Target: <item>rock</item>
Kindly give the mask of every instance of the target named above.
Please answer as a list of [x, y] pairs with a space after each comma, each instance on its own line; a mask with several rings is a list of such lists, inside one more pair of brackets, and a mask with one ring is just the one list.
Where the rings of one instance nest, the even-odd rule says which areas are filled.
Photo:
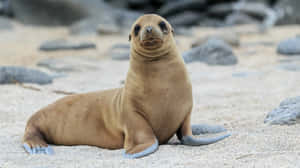
[[226, 16], [225, 20], [225, 24], [229, 26], [239, 25], [244, 24], [259, 24], [259, 20], [256, 19], [250, 16], [243, 13], [233, 12], [235, 13], [230, 14], [227, 16]]
[[293, 37], [295, 38], [290, 38], [282, 41], [278, 44], [277, 51], [279, 54], [288, 55], [295, 55], [300, 54], [300, 38], [298, 37]]
[[22, 83], [34, 83], [44, 85], [42, 84], [47, 84], [52, 83], [54, 77], [47, 74], [43, 72], [36, 70], [23, 67], [6, 66], [2, 66], [1, 68], [0, 66], [0, 84]]
[[97, 24], [101, 23], [105, 23], [109, 21], [111, 23], [115, 23], [117, 18], [116, 19], [115, 14], [123, 10], [114, 8], [109, 5], [101, 0], [59, 0], [61, 1], [53, 0], [25, 0], [12, 0], [12, 9], [15, 15], [16, 19], [26, 24], [41, 25], [51, 26], [64, 25], [68, 26], [73, 24], [83, 19], [90, 19], [94, 20]]
[[105, 16], [101, 16], [101, 20], [97, 17], [91, 17], [84, 19], [81, 20], [72, 24], [69, 30], [72, 35], [83, 35], [90, 34], [94, 35], [98, 32], [106, 34], [113, 33], [118, 33], [128, 32], [127, 29], [130, 29], [131, 25], [135, 22], [134, 21], [142, 14], [138, 12], [133, 12], [126, 10], [117, 10], [115, 9], [111, 11]]
[[240, 78], [244, 78], [254, 76], [258, 76], [263, 74], [260, 72], [249, 72], [245, 71], [243, 72], [238, 72], [232, 73], [232, 77]]
[[222, 40], [234, 47], [238, 47], [240, 45], [240, 41], [238, 35], [235, 33], [229, 32], [226, 32], [222, 33], [213, 35], [209, 35], [195, 40], [192, 44], [192, 48], [199, 46], [207, 42], [208, 40], [213, 38]]
[[99, 24], [99, 20], [96, 18], [86, 18], [88, 19], [83, 19], [79, 21], [74, 23], [71, 25], [69, 30], [70, 34], [75, 35], [85, 35], [90, 34], [95, 35], [98, 29]]
[[93, 70], [98, 69], [98, 67], [94, 60], [88, 60], [87, 58], [81, 57], [75, 57], [71, 56], [73, 57], [54, 58], [50, 58], [42, 60], [37, 63], [37, 66], [43, 67], [55, 72], [64, 73], [73, 72], [77, 72], [89, 70]]
[[0, 0], [0, 15], [11, 16], [9, 17], [13, 16], [12, 10], [11, 7], [11, 0]]
[[226, 26], [225, 22], [223, 20], [214, 18], [212, 17], [208, 17], [204, 18], [204, 19], [200, 21], [199, 25], [202, 27], [222, 27]]
[[193, 36], [193, 29], [191, 29], [187, 27], [177, 27], [173, 29], [175, 30], [174, 31], [175, 37], [176, 35], [189, 36]]
[[275, 5], [275, 9], [277, 10], [279, 16], [279, 20], [278, 20], [277, 24], [281, 25], [284, 24], [300, 24], [300, 1], [298, 0], [281, 0], [276, 2], [278, 3]]
[[269, 112], [264, 121], [264, 123], [267, 123], [273, 125], [290, 125], [298, 123], [300, 123], [300, 95], [299, 97], [289, 98], [280, 103], [279, 107]]
[[186, 63], [188, 63], [196, 61], [204, 62], [208, 64], [209, 65], [234, 65], [238, 62], [237, 58], [233, 53], [232, 49], [228, 44], [221, 40], [212, 38], [207, 41], [207, 42], [200, 46], [193, 48], [190, 50], [183, 53], [183, 58]]
[[97, 26], [99, 27], [98, 28], [97, 30], [98, 34], [103, 35], [112, 35], [121, 34], [121, 30], [120, 29], [117, 25], [113, 24], [101, 24]]
[[128, 44], [116, 44], [111, 47], [108, 55], [114, 60], [129, 60], [130, 56], [130, 45]]
[[172, 26], [176, 28], [176, 27], [181, 26], [189, 26], [194, 25], [201, 21], [201, 20], [203, 17], [201, 16], [203, 15], [196, 12], [194, 12], [187, 11], [174, 15], [167, 17], [167, 19]]
[[11, 21], [9, 19], [2, 17], [0, 17], [0, 30], [8, 30], [13, 29], [13, 27]]
[[93, 43], [89, 42], [79, 42], [81, 43], [70, 42], [62, 39], [58, 39], [58, 40], [47, 41], [41, 44], [41, 45], [39, 49], [43, 51], [49, 51], [66, 50], [72, 50], [89, 49], [95, 49], [96, 47], [97, 46]]
[[209, 9], [209, 13], [214, 16], [223, 17], [235, 12], [239, 13], [243, 13], [256, 18], [262, 21], [262, 23], [261, 28], [260, 26], [261, 31], [265, 31], [267, 29], [271, 27], [277, 22], [278, 18], [277, 14], [275, 11], [264, 4], [263, 3], [253, 2], [240, 1], [236, 3], [228, 3], [218, 4], [214, 6]]
[[297, 62], [293, 63], [281, 63], [278, 67], [281, 69], [289, 71], [300, 71], [300, 63], [295, 63]]
[[205, 6], [206, 0], [184, 0], [182, 1], [169, 1], [169, 2], [164, 4], [158, 11], [158, 15], [159, 14], [165, 17], [173, 15], [177, 13], [184, 12], [182, 11], [195, 10], [202, 10], [206, 8], [206, 4]]

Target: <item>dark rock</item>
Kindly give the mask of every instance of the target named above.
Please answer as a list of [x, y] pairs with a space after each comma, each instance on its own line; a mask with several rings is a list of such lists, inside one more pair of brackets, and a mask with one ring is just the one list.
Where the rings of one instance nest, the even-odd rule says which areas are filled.
[[277, 22], [278, 18], [276, 12], [269, 7], [262, 3], [241, 1], [237, 3], [230, 3], [218, 4], [214, 6], [209, 9], [209, 13], [216, 16], [223, 17], [235, 12], [239, 13], [243, 13], [256, 18], [262, 21], [262, 23], [261, 30], [264, 31], [269, 28], [271, 27]]
[[130, 45], [128, 44], [116, 44], [112, 46], [110, 50], [108, 55], [114, 60], [129, 60], [130, 56]]
[[202, 27], [222, 27], [226, 26], [225, 22], [223, 20], [214, 18], [212, 17], [208, 17], [204, 18], [204, 19], [200, 21], [199, 25]]
[[26, 24], [49, 25], [47, 26], [64, 25], [69, 25], [76, 21], [81, 19], [85, 17], [89, 14], [87, 10], [90, 1], [95, 1], [93, 0], [89, 0], [86, 3], [80, 0], [63, 0], [59, 1], [53, 0], [12, 0], [12, 9], [15, 15], [16, 19]]
[[47, 41], [42, 44], [41, 45], [39, 49], [43, 51], [49, 51], [66, 50], [71, 50], [88, 49], [95, 49], [96, 47], [97, 46], [93, 43], [87, 42], [76, 43], [67, 41], [62, 39], [57, 39], [59, 40]]
[[279, 54], [288, 55], [295, 55], [300, 54], [300, 38], [296, 37], [292, 38], [290, 38], [282, 41], [278, 44], [277, 51]]
[[189, 26], [194, 25], [201, 21], [201, 20], [203, 17], [201, 16], [203, 15], [196, 12], [187, 11], [174, 15], [167, 17], [167, 19], [172, 26], [176, 28], [176, 27], [181, 26]]
[[11, 16], [9, 17], [13, 16], [12, 10], [11, 7], [11, 0], [0, 0], [0, 15]]
[[192, 10], [201, 10], [206, 8], [205, 2], [207, 1], [205, 0], [185, 0], [183, 1], [170, 1], [162, 6], [158, 12], [161, 15], [166, 17], [174, 14], [179, 13], [183, 11]]
[[9, 19], [2, 17], [0, 17], [0, 30], [9, 30], [13, 28], [11, 21]]
[[51, 76], [43, 72], [37, 70], [21, 67], [7, 66], [3, 66], [1, 67], [0, 68], [0, 84], [22, 83], [34, 83], [44, 85], [42, 84], [47, 84], [52, 83], [54, 77]]
[[300, 122], [300, 95], [299, 97], [289, 98], [280, 103], [279, 107], [269, 112], [264, 121], [264, 123], [266, 123], [274, 125], [290, 125], [295, 124]]
[[192, 48], [199, 46], [205, 43], [210, 39], [214, 38], [223, 40], [224, 41], [232, 46], [237, 47], [240, 45], [240, 41], [238, 35], [235, 33], [229, 32], [226, 32], [222, 33], [213, 35], [209, 35], [195, 40], [192, 44]]
[[101, 16], [101, 20], [97, 17], [91, 17], [78, 21], [71, 25], [70, 32], [73, 35], [78, 35], [95, 34], [100, 31], [100, 32], [104, 33], [117, 33], [130, 32], [126, 30], [128, 30], [134, 22], [141, 14], [142, 13], [137, 12], [133, 12], [125, 10], [118, 10], [114, 9], [106, 14], [105, 16]]
[[217, 39], [211, 39], [207, 41], [207, 42], [200, 46], [193, 48], [190, 50], [183, 53], [183, 58], [186, 63], [188, 63], [196, 61], [204, 62], [208, 64], [209, 65], [232, 65], [237, 64], [238, 61], [231, 48], [228, 44], [221, 40]]
[[255, 18], [250, 16], [243, 13], [234, 12], [234, 13], [228, 15], [225, 20], [225, 24], [229, 26], [239, 25], [246, 24], [259, 24], [259, 20], [258, 20]]
[[73, 57], [54, 58], [50, 58], [42, 60], [37, 63], [37, 66], [43, 67], [55, 72], [61, 72], [65, 73], [72, 72], [79, 72], [89, 70], [94, 70], [98, 68], [98, 67], [94, 60], [88, 60], [88, 58], [82, 57], [75, 57], [71, 56]]
[[279, 0], [275, 6], [275, 10], [276, 8], [279, 16], [280, 16], [278, 21], [277, 23], [281, 25], [284, 24], [300, 24], [300, 1], [298, 0]]
[[71, 25], [83, 19], [90, 18], [97, 23], [107, 23], [105, 22], [116, 23], [118, 18], [115, 15], [118, 13], [123, 12], [123, 14], [127, 16], [126, 10], [118, 9], [112, 7], [101, 0], [59, 0], [61, 1], [53, 0], [26, 0], [28, 1], [20, 0], [13, 0], [12, 3], [12, 8], [15, 15], [16, 19], [26, 24], [31, 24], [52, 26], [61, 25]]

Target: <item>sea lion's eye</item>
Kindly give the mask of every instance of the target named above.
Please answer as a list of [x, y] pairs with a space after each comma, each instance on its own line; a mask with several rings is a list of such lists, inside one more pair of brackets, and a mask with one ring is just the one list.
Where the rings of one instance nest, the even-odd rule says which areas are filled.
[[135, 36], [137, 36], [141, 28], [140, 25], [136, 25], [134, 28], [134, 32]]
[[168, 30], [166, 23], [163, 21], [162, 21], [158, 24], [161, 29], [165, 34], [166, 32], [167, 34]]

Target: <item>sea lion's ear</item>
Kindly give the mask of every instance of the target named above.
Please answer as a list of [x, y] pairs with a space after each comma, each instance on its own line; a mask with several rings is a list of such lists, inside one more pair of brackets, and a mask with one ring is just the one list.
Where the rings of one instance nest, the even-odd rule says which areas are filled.
[[129, 34], [129, 41], [131, 41], [131, 34]]
[[173, 35], [174, 37], [175, 35], [174, 30], [175, 29], [171, 28], [171, 32]]

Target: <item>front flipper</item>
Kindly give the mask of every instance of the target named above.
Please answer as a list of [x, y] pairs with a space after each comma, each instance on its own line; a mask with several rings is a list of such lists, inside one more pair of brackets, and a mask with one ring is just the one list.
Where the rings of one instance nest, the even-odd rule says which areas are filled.
[[124, 132], [125, 134], [125, 139], [124, 146], [125, 150], [124, 155], [125, 158], [131, 158], [131, 159], [143, 157], [155, 152], [158, 148], [159, 147], [159, 143], [151, 127], [148, 123], [141, 115], [135, 113], [131, 113], [126, 116], [126, 117], [130, 117], [125, 121], [129, 121], [126, 124]]
[[24, 143], [23, 146], [27, 153], [28, 152], [30, 154], [44, 154], [53, 155], [54, 153], [53, 149], [49, 145], [46, 147], [42, 147], [38, 146], [34, 147], [30, 147], [28, 144]]
[[[137, 158], [138, 158], [149, 155], [150, 154], [155, 152], [158, 148], [159, 144], [157, 140], [154, 141], [156, 142], [142, 151], [135, 153], [129, 154], [131, 153], [126, 153], [126, 151], [124, 151], [124, 155], [122, 155], [126, 158], [132, 159]], [[142, 144], [141, 143], [140, 148], [146, 148], [144, 147], [142, 146], [148, 146], [144, 144]], [[139, 148], [138, 146], [137, 148]]]
[[191, 136], [183, 136], [181, 140], [180, 140], [183, 145], [195, 146], [206, 145], [214, 143], [224, 139], [230, 136], [232, 134], [225, 134], [227, 135], [223, 135], [218, 137], [211, 138], [207, 138], [197, 139]]
[[190, 126], [192, 127], [192, 134], [195, 135], [205, 134], [218, 133], [227, 131], [223, 126], [215, 125], [199, 124], [194, 125]]

